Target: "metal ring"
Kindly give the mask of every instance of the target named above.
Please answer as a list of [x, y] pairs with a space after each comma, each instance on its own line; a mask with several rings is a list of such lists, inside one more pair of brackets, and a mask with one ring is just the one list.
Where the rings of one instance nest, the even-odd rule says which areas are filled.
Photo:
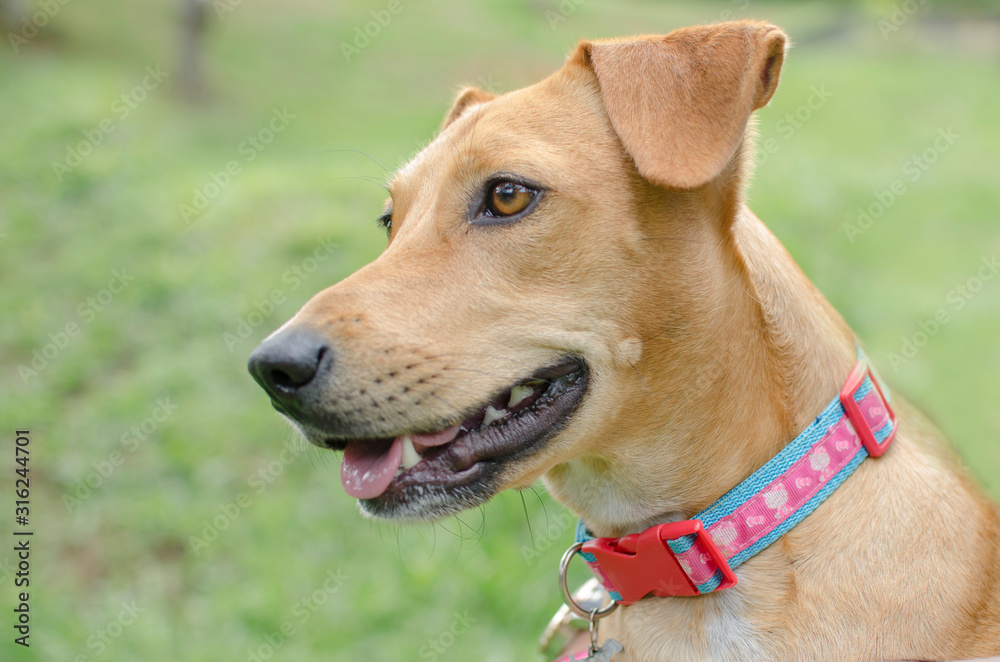
[[569, 564], [575, 555], [582, 547], [584, 543], [576, 542], [563, 554], [559, 567], [559, 585], [565, 603], [579, 618], [595, 621], [612, 613], [619, 605], [613, 599], [609, 605], [593, 611], [585, 610], [574, 600], [567, 584], [567, 572]]

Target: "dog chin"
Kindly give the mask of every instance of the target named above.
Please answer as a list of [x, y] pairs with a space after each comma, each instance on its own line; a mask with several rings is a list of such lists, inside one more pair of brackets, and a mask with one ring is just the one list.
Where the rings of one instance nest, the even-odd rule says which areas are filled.
[[405, 522], [417, 522], [438, 520], [457, 513], [483, 505], [500, 491], [491, 480], [450, 488], [432, 484], [411, 486], [399, 494], [371, 499], [358, 499], [359, 509], [363, 515], [372, 519], [394, 520]]

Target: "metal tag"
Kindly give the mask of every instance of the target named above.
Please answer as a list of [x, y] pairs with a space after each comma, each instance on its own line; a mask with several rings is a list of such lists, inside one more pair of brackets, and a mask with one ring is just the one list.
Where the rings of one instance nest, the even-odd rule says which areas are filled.
[[609, 662], [613, 656], [623, 650], [622, 644], [613, 639], [607, 639], [602, 645], [591, 652], [589, 656], [585, 658], [585, 662]]

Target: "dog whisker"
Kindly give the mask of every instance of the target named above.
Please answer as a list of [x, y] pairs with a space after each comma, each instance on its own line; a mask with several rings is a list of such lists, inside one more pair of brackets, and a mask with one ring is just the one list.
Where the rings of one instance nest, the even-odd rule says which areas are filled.
[[652, 396], [645, 379], [635, 365], [629, 359], [627, 361], [641, 381], [643, 388], [646, 393], [648, 401], [652, 405], [653, 401]]
[[334, 148], [336, 149], [323, 150], [316, 152], [317, 154], [338, 153], [344, 152], [358, 154], [365, 156], [386, 172], [391, 174], [393, 171], [392, 167], [386, 162], [373, 155], [362, 150], [351, 148]]
[[355, 176], [346, 176], [334, 178], [330, 181], [358, 180], [374, 184], [384, 191], [388, 192], [388, 188], [385, 184], [384, 180], [374, 177], [368, 176], [357, 175]]
[[639, 238], [643, 241], [667, 241], [675, 243], [679, 243], [699, 245], [710, 245], [712, 242], [703, 240], [686, 237], [672, 236], [666, 236], [662, 237], [656, 236], [648, 236]]
[[521, 501], [526, 523], [527, 526], [532, 549], [536, 549], [536, 545], [531, 524], [531, 522], [524, 496], [523, 490], [519, 490], [518, 493]]

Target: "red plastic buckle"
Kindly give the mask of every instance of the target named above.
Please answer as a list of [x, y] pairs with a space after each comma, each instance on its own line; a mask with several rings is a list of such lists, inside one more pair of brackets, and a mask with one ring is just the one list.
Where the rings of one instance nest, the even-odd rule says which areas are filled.
[[[885, 452], [893, 439], [896, 431], [896, 416], [871, 369], [864, 360], [859, 360], [853, 369], [840, 393], [839, 397], [848, 417], [870, 456], [879, 457]], [[885, 408], [893, 427], [891, 432], [881, 444], [876, 440], [875, 435], [854, 396], [863, 383], [866, 376], [870, 378]]]
[[666, 542], [688, 535], [696, 535], [698, 541], [724, 576], [717, 590], [728, 588], [736, 584], [737, 580], [726, 559], [710, 536], [705, 533], [701, 520], [686, 520], [679, 522], [663, 524], [646, 530], [638, 534], [631, 534], [620, 539], [608, 538], [595, 538], [584, 544], [581, 551], [594, 555], [601, 570], [610, 581], [621, 598], [618, 602], [624, 605], [633, 604], [649, 594], [660, 597], [701, 595], [681, 566]]

